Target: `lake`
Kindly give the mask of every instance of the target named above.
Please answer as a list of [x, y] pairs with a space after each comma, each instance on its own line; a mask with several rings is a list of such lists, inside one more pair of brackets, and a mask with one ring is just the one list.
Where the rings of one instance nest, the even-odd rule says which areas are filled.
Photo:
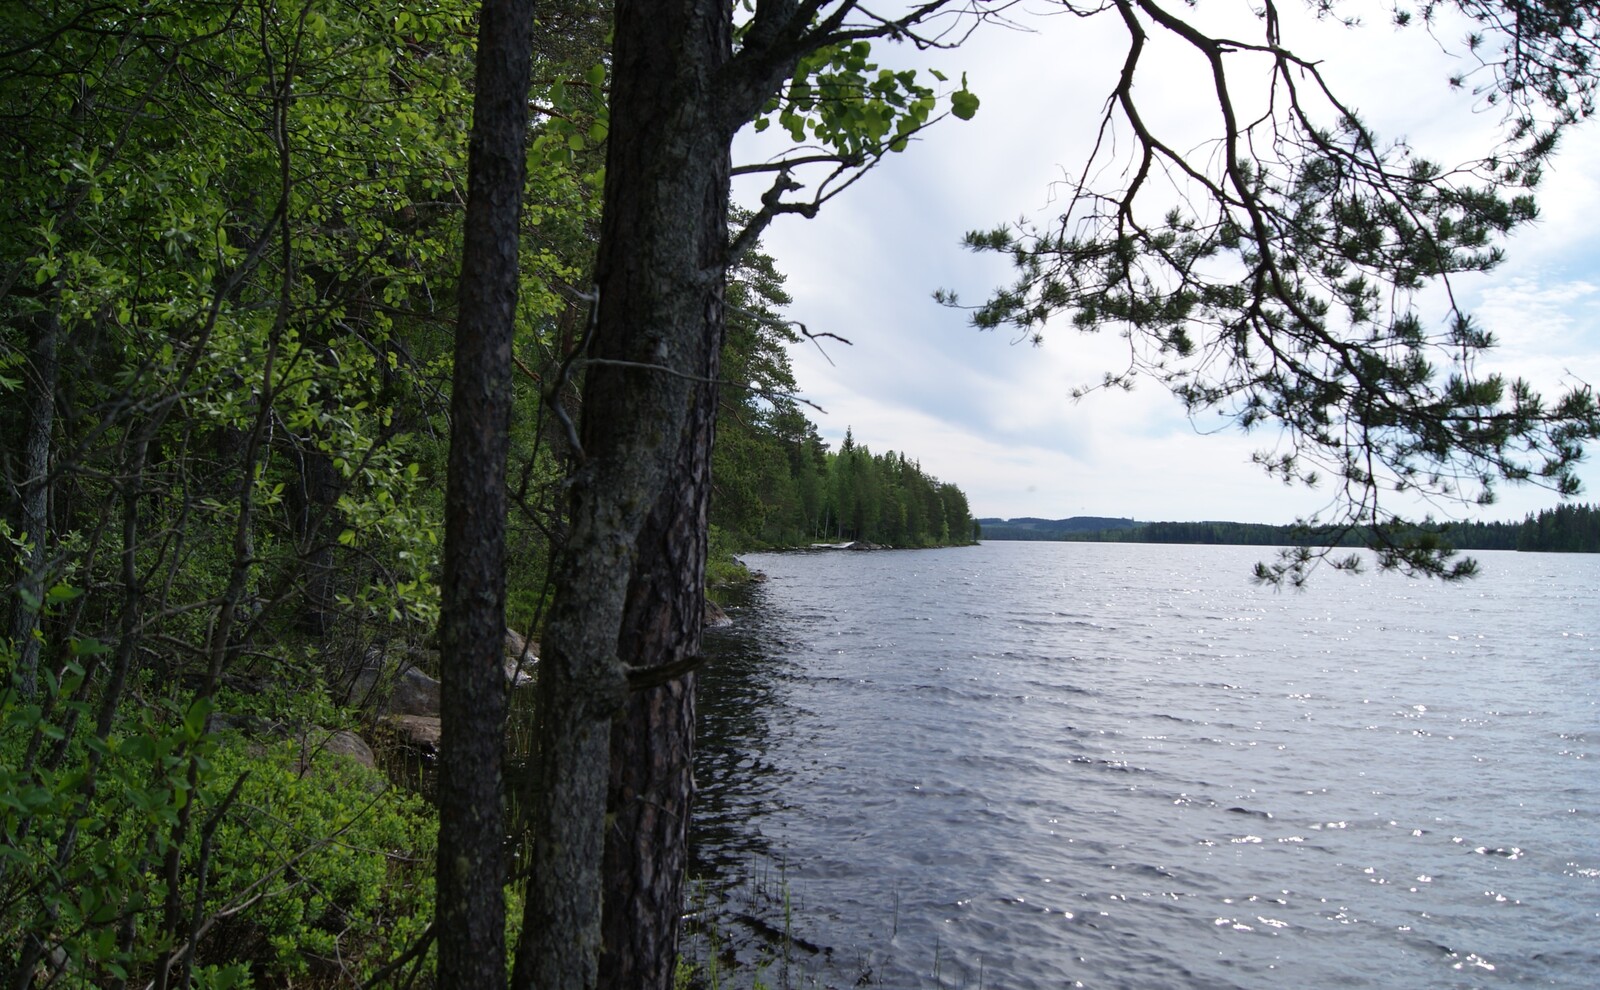
[[736, 626], [707, 636], [714, 658], [701, 676], [695, 880], [685, 955], [719, 971], [724, 985], [786, 986], [1178, 988], [1596, 986], [1600, 957], [1600, 556], [1478, 553], [1483, 574], [1465, 585], [1319, 570], [1304, 593], [1254, 587], [1248, 573], [1266, 548], [1052, 543], [993, 543], [947, 550], [752, 554], [746, 562], [769, 576], [732, 607]]

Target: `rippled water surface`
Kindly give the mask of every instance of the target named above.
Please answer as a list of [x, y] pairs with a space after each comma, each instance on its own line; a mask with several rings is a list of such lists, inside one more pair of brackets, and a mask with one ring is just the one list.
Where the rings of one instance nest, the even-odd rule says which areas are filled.
[[771, 577], [735, 610], [736, 627], [711, 638], [718, 658], [702, 677], [698, 865], [699, 953], [770, 959], [766, 984], [908, 987], [1433, 987], [1600, 986], [1600, 556], [1480, 554], [1484, 574], [1466, 586], [1320, 572], [1304, 594], [1255, 589], [1247, 576], [1260, 548], [1021, 543], [948, 550], [754, 555], [747, 562]]

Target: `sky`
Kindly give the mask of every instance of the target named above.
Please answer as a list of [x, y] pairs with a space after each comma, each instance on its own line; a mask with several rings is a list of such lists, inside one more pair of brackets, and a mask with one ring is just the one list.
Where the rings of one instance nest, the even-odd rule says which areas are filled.
[[[883, 64], [964, 74], [983, 104], [973, 121], [946, 120], [826, 205], [814, 220], [780, 216], [762, 240], [788, 278], [789, 318], [852, 343], [801, 344], [790, 351], [802, 396], [819, 407], [808, 414], [835, 449], [848, 428], [874, 452], [903, 451], [931, 475], [962, 487], [976, 517], [1130, 516], [1142, 520], [1230, 520], [1284, 524], [1326, 509], [1329, 492], [1284, 486], [1250, 461], [1273, 437], [1191, 420], [1164, 387], [1145, 379], [1131, 392], [1097, 391], [1075, 401], [1072, 390], [1126, 364], [1125, 344], [1112, 332], [1086, 337], [1065, 326], [1046, 327], [1042, 346], [1016, 341], [1007, 331], [979, 332], [962, 312], [935, 303], [934, 289], [953, 289], [972, 304], [1009, 280], [1007, 261], [963, 249], [961, 235], [1023, 218], [1047, 221], [1060, 210], [1052, 185], [1081, 169], [1127, 43], [1116, 18], [1023, 17], [1027, 30], [986, 28], [953, 52], [878, 51]], [[1580, 381], [1600, 385], [1600, 215], [1600, 134], [1593, 125], [1570, 132], [1540, 188], [1541, 219], [1507, 243], [1507, 260], [1494, 273], [1455, 281], [1456, 297], [1501, 343], [1485, 366], [1528, 379], [1548, 391]], [[1338, 90], [1383, 137], [1405, 137], [1421, 155], [1455, 162], [1482, 148], [1495, 116], [1475, 111], [1471, 95], [1450, 90], [1446, 79], [1461, 64], [1442, 49], [1460, 34], [1393, 30], [1371, 4], [1376, 23], [1353, 30], [1309, 23], [1285, 27], [1286, 44], [1321, 57]], [[1200, 142], [1209, 119], [1203, 67], [1157, 48], [1136, 82], [1155, 125]], [[1501, 485], [1492, 507], [1393, 502], [1408, 513], [1445, 518], [1515, 519], [1559, 503], [1555, 494], [1535, 487]], [[736, 140], [735, 164], [764, 160], [781, 151], [771, 131]], [[1600, 467], [1588, 463], [1581, 500], [1600, 500]], [[734, 197], [752, 205], [764, 186], [741, 178]]]

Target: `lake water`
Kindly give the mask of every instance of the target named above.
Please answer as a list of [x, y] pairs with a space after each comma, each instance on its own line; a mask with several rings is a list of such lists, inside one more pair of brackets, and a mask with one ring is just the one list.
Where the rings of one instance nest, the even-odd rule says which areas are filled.
[[748, 563], [771, 577], [734, 608], [735, 628], [708, 637], [716, 658], [702, 676], [696, 890], [686, 955], [747, 965], [731, 985], [750, 985], [755, 962], [765, 985], [1012, 988], [1597, 987], [1600, 976], [1600, 556], [1480, 553], [1483, 575], [1464, 586], [1321, 570], [1303, 594], [1255, 588], [1247, 575], [1264, 548], [999, 542], [951, 550], [750, 555]]

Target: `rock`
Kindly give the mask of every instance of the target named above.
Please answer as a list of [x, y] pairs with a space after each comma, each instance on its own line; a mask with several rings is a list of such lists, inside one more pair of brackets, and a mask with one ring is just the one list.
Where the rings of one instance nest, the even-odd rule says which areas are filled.
[[318, 767], [328, 767], [333, 756], [350, 760], [369, 769], [376, 767], [376, 755], [364, 738], [349, 730], [331, 730], [319, 725], [288, 726], [280, 722], [260, 721], [229, 726], [251, 738], [247, 750], [255, 758], [265, 758], [277, 744], [274, 740], [292, 740], [296, 745], [295, 763], [297, 772], [303, 775]]
[[705, 603], [703, 622], [703, 628], [718, 628], [732, 625], [732, 620], [724, 610], [714, 601], [707, 599]]
[[436, 717], [440, 714], [440, 682], [424, 673], [419, 668], [407, 666], [400, 674], [395, 683], [386, 708], [387, 713], [395, 715], [429, 716]]
[[520, 633], [508, 627], [505, 632], [504, 643], [504, 655], [513, 658], [519, 658], [529, 654], [538, 654], [538, 643], [529, 643]]
[[507, 628], [505, 639], [505, 650], [504, 673], [508, 685], [515, 689], [530, 686], [534, 681], [534, 675], [539, 659], [539, 643], [526, 640], [514, 630]]
[[301, 736], [300, 771], [305, 772], [322, 754], [329, 754], [350, 759], [368, 768], [376, 767], [375, 754], [365, 741], [356, 733], [345, 730], [327, 731], [316, 726]]
[[346, 702], [381, 714], [438, 716], [440, 708], [440, 683], [415, 666], [407, 665], [390, 681], [383, 674], [382, 668], [376, 665], [369, 665], [358, 671], [346, 696]]
[[381, 720], [381, 726], [393, 734], [396, 741], [403, 745], [433, 753], [437, 752], [441, 736], [441, 720], [437, 717], [410, 715], [390, 715]]
[[506, 681], [509, 686], [514, 689], [522, 688], [531, 686], [535, 680], [535, 673], [538, 659], [537, 656], [520, 661], [509, 657], [505, 659], [503, 668]]
[[369, 665], [363, 667], [356, 672], [341, 697], [336, 693], [335, 700], [347, 705], [367, 709], [380, 708], [384, 700], [379, 689], [381, 670], [378, 666]]
[[220, 712], [211, 715], [209, 724], [212, 731], [236, 731], [246, 736], [257, 736], [266, 734], [279, 728], [277, 723], [258, 715]]

